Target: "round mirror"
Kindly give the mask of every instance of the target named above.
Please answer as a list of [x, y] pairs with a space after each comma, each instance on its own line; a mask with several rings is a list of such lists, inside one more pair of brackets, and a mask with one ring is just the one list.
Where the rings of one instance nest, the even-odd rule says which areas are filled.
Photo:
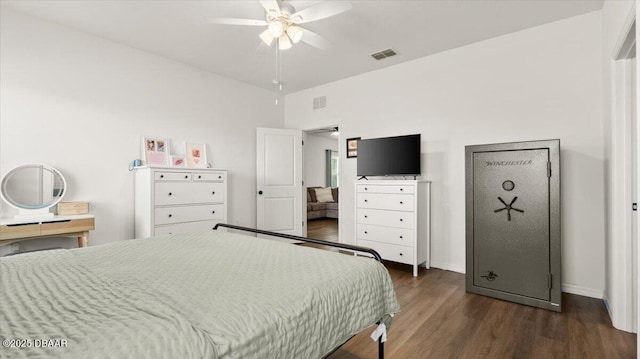
[[0, 184], [0, 193], [5, 201], [12, 206], [20, 210], [20, 216], [24, 215], [47, 214], [49, 208], [56, 205], [62, 198], [66, 190], [66, 182], [61, 173], [54, 168], [46, 165], [36, 164], [30, 164], [17, 167], [5, 174]]

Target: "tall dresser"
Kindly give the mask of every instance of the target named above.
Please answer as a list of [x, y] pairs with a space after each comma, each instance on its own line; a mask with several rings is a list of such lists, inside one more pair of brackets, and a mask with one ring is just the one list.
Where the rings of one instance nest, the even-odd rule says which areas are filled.
[[216, 169], [160, 168], [140, 167], [135, 170], [135, 238], [142, 238], [170, 234], [199, 231], [212, 230], [216, 223], [227, 223], [227, 171]]
[[413, 180], [361, 180], [356, 182], [356, 239], [357, 245], [371, 248], [375, 250], [386, 260], [413, 265], [413, 275], [417, 277], [419, 264], [424, 263], [426, 268], [430, 268], [430, 182]]

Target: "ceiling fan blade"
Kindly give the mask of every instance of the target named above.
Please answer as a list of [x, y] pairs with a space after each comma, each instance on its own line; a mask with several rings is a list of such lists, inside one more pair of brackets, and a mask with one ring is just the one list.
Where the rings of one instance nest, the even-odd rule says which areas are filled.
[[326, 50], [331, 47], [331, 42], [316, 33], [306, 29], [303, 29], [303, 34], [301, 38], [301, 41], [305, 42], [310, 45], [321, 49]]
[[297, 12], [289, 17], [294, 24], [301, 24], [322, 19], [342, 13], [351, 9], [352, 5], [350, 1], [346, 0], [342, 1], [327, 1]]
[[216, 24], [234, 25], [253, 26], [265, 26], [269, 24], [265, 21], [261, 20], [248, 19], [234, 18], [209, 18], [209, 22]]
[[278, 4], [277, 0], [260, 0], [261, 5], [263, 6], [267, 13], [275, 16], [279, 16], [280, 12], [280, 8]]

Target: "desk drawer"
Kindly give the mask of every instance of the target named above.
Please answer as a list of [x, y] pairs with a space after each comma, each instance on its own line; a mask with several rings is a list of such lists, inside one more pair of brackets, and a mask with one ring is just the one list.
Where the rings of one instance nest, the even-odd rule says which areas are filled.
[[358, 245], [367, 247], [371, 248], [375, 250], [380, 254], [383, 259], [407, 264], [413, 264], [413, 260], [414, 252], [413, 248], [409, 247], [395, 245], [384, 243], [362, 240], [357, 240]]
[[222, 219], [224, 218], [224, 204], [217, 204], [213, 205], [203, 205], [168, 207], [156, 207], [154, 216], [156, 225], [186, 222], [207, 220]]
[[198, 183], [194, 182], [186, 183], [166, 182], [168, 183], [156, 183], [155, 188], [155, 205], [175, 205], [180, 204], [207, 203], [224, 202], [224, 183], [204, 182]]
[[34, 223], [32, 224], [10, 225], [4, 225], [0, 226], [0, 241], [5, 240], [24, 238], [39, 236], [41, 231], [41, 225], [38, 223]]
[[67, 221], [53, 222], [45, 223], [41, 224], [41, 236], [50, 235], [61, 234], [77, 232], [83, 232], [93, 230], [95, 226], [94, 218], [86, 218], [84, 219], [78, 219]]
[[414, 195], [398, 194], [368, 193], [357, 193], [357, 204], [359, 208], [381, 209], [403, 211], [414, 211]]
[[415, 223], [414, 212], [393, 211], [370, 209], [366, 209], [358, 208], [357, 213], [356, 223], [377, 225], [391, 227], [403, 228], [410, 229], [414, 228]]

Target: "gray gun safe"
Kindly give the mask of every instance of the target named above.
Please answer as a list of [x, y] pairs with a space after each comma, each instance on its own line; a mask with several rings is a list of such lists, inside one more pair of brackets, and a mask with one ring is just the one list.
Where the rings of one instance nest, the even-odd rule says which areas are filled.
[[561, 245], [560, 212], [560, 140], [546, 140], [523, 142], [466, 146], [466, 291], [555, 311], [561, 311]]

